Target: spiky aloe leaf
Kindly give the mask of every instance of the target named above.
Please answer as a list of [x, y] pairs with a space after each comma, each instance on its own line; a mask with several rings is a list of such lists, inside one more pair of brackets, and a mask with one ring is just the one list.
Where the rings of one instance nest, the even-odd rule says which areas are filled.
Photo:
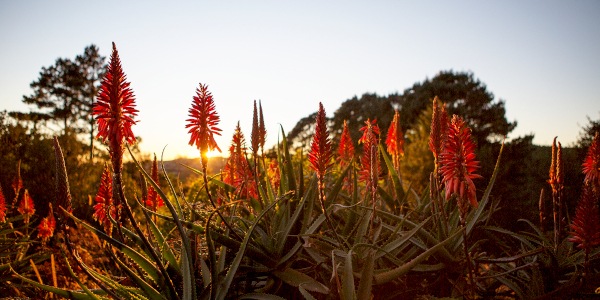
[[497, 159], [492, 176], [484, 193], [483, 197], [482, 197], [476, 210], [469, 217], [466, 227], [466, 234], [469, 235], [475, 225], [480, 219], [481, 214], [482, 214], [487, 203], [488, 203], [490, 194], [500, 168], [500, 163], [504, 146], [504, 142], [503, 142], [498, 155]]
[[352, 260], [352, 250], [349, 250], [345, 257], [344, 268], [344, 272], [342, 278], [342, 299], [349, 300], [356, 299], [355, 291], [354, 278]]
[[90, 297], [87, 293], [85, 293], [74, 291], [65, 290], [55, 287], [39, 283], [39, 282], [29, 279], [17, 273], [11, 268], [11, 270], [14, 274], [16, 276], [21, 280], [27, 283], [43, 290], [60, 296], [65, 298], [79, 300], [93, 300], [97, 298]]
[[281, 198], [279, 198], [264, 209], [257, 218], [252, 224], [245, 236], [243, 241], [235, 257], [230, 266], [224, 281], [220, 283], [217, 289], [217, 294], [216, 299], [225, 299], [227, 293], [239, 266], [243, 257], [251, 236], [254, 229], [262, 218], [278, 203]]
[[380, 143], [379, 148], [379, 150], [383, 157], [387, 168], [391, 176], [393, 185], [397, 200], [403, 200], [405, 197], [405, 192], [402, 185], [399, 175], [394, 167], [392, 162], [389, 156]]
[[114, 261], [115, 260], [121, 268], [127, 275], [127, 277], [133, 281], [137, 286], [141, 288], [141, 289], [149, 299], [158, 300], [167, 299], [163, 296], [154, 288], [125, 264], [119, 258], [115, 257]]
[[379, 273], [374, 276], [374, 280], [375, 284], [381, 284], [386, 283], [395, 279], [407, 273], [420, 263], [436, 252], [440, 249], [446, 244], [453, 240], [456, 236], [462, 233], [462, 230], [458, 230], [458, 231], [445, 240], [434, 246], [429, 249], [405, 264], [401, 266], [385, 272]]
[[362, 268], [359, 286], [358, 288], [357, 299], [370, 299], [372, 292], [373, 278], [375, 262], [375, 256], [373, 251], [368, 251], [365, 263]]
[[[188, 262], [185, 266], [181, 265], [182, 272], [189, 272], [191, 283], [195, 282], [192, 261], [193, 253], [192, 255], [191, 244], [187, 232], [180, 221], [181, 211], [176, 195], [177, 195], [171, 182], [166, 174], [165, 177], [178, 205], [178, 211], [161, 189], [152, 179], [150, 174], [143, 168], [132, 153], [130, 148], [127, 146], [130, 156], [138, 168], [144, 176], [162, 198], [165, 204], [169, 210], [175, 222], [178, 232], [182, 239], [182, 244], [183, 248], [182, 255], [186, 255], [186, 261]], [[196, 293], [194, 284], [191, 286], [184, 286], [184, 294], [187, 295], [187, 291], [191, 290], [191, 296], [183, 300], [187, 300], [195, 297]], [[164, 164], [161, 157], [161, 162], [164, 172], [166, 172], [164, 168]]]
[[251, 293], [240, 296], [238, 299], [246, 299], [265, 300], [284, 300], [286, 299], [276, 295], [261, 293]]
[[[284, 131], [283, 126], [281, 126], [282, 142], [283, 153], [284, 159], [285, 171], [287, 175], [285, 180], [286, 186], [286, 190], [296, 190], [296, 183], [293, 169], [291, 156], [289, 150], [287, 139]], [[282, 179], [282, 185], [284, 182]]]
[[405, 234], [400, 238], [391, 241], [382, 247], [383, 252], [381, 252], [375, 255], [376, 258], [380, 258], [380, 257], [392, 252], [399, 247], [403, 245], [411, 239], [430, 219], [431, 218], [428, 218], [422, 222]]
[[77, 223], [81, 225], [87, 229], [93, 232], [100, 238], [106, 241], [118, 249], [124, 254], [126, 255], [142, 268], [150, 277], [154, 282], [159, 282], [158, 274], [159, 272], [155, 265], [152, 264], [147, 258], [136, 251], [130, 247], [118, 241], [107, 235], [102, 231], [97, 229], [67, 212], [66, 210], [62, 209], [63, 212]]
[[143, 208], [142, 211], [146, 219], [146, 221], [149, 226], [152, 233], [155, 238], [159, 248], [160, 252], [165, 260], [179, 272], [180, 267], [170, 246], [169, 246], [161, 232], [150, 216], [148, 211], [152, 211], [146, 208], [138, 202], [138, 205]]
[[301, 272], [291, 268], [287, 268], [282, 271], [278, 270], [273, 271], [273, 274], [288, 284], [295, 287], [301, 287], [306, 290], [323, 294], [329, 294], [329, 288], [324, 285], [313, 278]]

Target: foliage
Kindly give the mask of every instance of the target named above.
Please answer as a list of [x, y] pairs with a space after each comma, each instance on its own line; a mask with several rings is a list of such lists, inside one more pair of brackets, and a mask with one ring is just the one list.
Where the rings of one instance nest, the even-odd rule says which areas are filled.
[[[56, 200], [49, 216], [57, 216], [55, 235], [43, 237], [64, 255], [61, 261], [79, 287], [55, 286], [35, 280], [29, 269], [17, 268], [3, 276], [10, 278], [9, 288], [39, 289], [70, 299], [291, 299], [506, 298], [565, 298], [584, 297], [593, 290], [600, 264], [598, 215], [580, 208], [573, 224], [566, 226], [569, 219], [560, 217], [572, 199], [569, 185], [581, 185], [583, 176], [570, 176], [569, 152], [559, 147], [551, 149], [532, 148], [530, 136], [516, 141], [512, 145], [496, 144], [486, 138], [511, 129], [511, 123], [493, 133], [480, 128], [483, 149], [476, 153], [476, 130], [470, 131], [474, 115], [448, 117], [441, 104], [423, 111], [416, 125], [404, 127], [395, 122], [392, 127], [408, 128], [404, 165], [415, 167], [405, 160], [425, 158], [431, 142], [434, 147], [433, 171], [419, 171], [419, 192], [398, 171], [397, 148], [384, 146], [384, 131], [393, 118], [373, 120], [357, 111], [351, 120], [361, 124], [360, 130], [343, 125], [337, 133], [335, 117], [328, 123], [323, 105], [301, 128], [313, 128], [308, 156], [300, 148], [295, 152], [282, 127], [279, 142], [269, 160], [258, 151], [266, 134], [255, 105], [250, 153], [240, 126], [236, 128], [223, 173], [208, 173], [207, 149], [219, 148], [212, 136], [220, 133], [216, 104], [219, 100], [208, 91], [208, 85], [201, 84], [192, 102], [187, 129], [201, 157], [199, 167], [186, 167], [200, 178], [187, 193], [171, 180], [161, 162], [162, 178], [158, 173], [158, 161], [148, 170], [130, 149], [138, 139], [133, 136], [134, 114], [124, 124], [119, 118], [132, 111], [134, 101], [114, 43], [113, 54], [96, 113], [102, 124], [101, 137], [110, 144], [103, 176], [97, 175], [96, 216], [102, 224], [89, 222], [76, 211], [70, 212], [65, 192], [70, 190], [75, 202], [74, 173], [69, 167], [66, 140], [55, 139], [52, 143], [55, 163]], [[542, 182], [550, 169], [552, 217], [542, 208], [540, 226], [522, 219], [523, 229], [511, 230], [498, 225], [499, 204], [507, 199], [492, 196], [497, 183], [515, 177], [513, 186], [503, 186], [502, 193], [514, 194], [524, 179], [513, 170], [522, 159], [539, 155], [550, 167], [543, 170]], [[99, 238], [106, 259], [102, 265], [83, 260], [75, 245], [74, 231], [89, 231]], [[491, 99], [480, 83], [467, 76], [468, 88]], [[595, 193], [587, 193], [579, 207], [597, 209]], [[142, 173], [141, 188], [134, 188], [126, 175]], [[149, 195], [156, 193], [166, 206], [146, 205]], [[361, 142], [362, 153], [352, 153], [351, 141]], [[25, 132], [30, 129], [15, 124], [6, 132]], [[448, 110], [458, 109], [460, 100], [451, 100]], [[516, 222], [513, 216], [503, 215], [507, 222]], [[502, 101], [491, 106], [503, 111]], [[129, 155], [131, 162], [123, 163], [123, 155]], [[436, 82], [452, 75], [442, 73]], [[369, 104], [386, 106], [385, 100]], [[9, 267], [21, 261], [11, 258]]]

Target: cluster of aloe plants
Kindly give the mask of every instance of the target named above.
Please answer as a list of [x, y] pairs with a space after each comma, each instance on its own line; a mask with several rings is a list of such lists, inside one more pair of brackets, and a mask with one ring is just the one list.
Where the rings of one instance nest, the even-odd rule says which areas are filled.
[[[189, 144], [197, 147], [201, 156], [201, 169], [191, 169], [202, 177], [202, 189], [188, 196], [172, 183], [162, 168], [168, 189], [160, 187], [157, 157], [148, 173], [133, 154], [132, 159], [143, 176], [140, 194], [125, 195], [122, 178], [123, 158], [131, 144], [136, 142], [131, 128], [136, 122], [135, 98], [124, 75], [115, 45], [94, 111], [99, 128], [98, 138], [108, 143], [111, 159], [103, 173], [93, 207], [96, 224], [87, 223], [71, 213], [68, 179], [59, 144], [55, 143], [57, 166], [57, 200], [50, 215], [57, 224], [47, 236], [67, 246], [63, 250], [94, 283], [89, 286], [79, 281], [80, 290], [68, 290], [40, 283], [15, 267], [14, 279], [61, 296], [76, 299], [120, 298], [125, 299], [379, 299], [415, 298], [420, 296], [474, 298], [497, 295], [524, 298], [570, 292], [559, 290], [564, 286], [583, 287], [582, 278], [589, 283], [597, 267], [600, 226], [598, 215], [600, 147], [596, 138], [586, 163], [586, 193], [567, 234], [560, 212], [560, 154], [554, 155], [551, 176], [556, 215], [552, 237], [533, 223], [529, 232], [515, 233], [492, 226], [490, 221], [497, 205], [490, 197], [496, 173], [489, 179], [485, 190], [476, 186], [478, 164], [469, 127], [459, 116], [449, 117], [442, 102], [434, 98], [430, 145], [435, 161], [435, 170], [431, 175], [429, 189], [419, 195], [400, 176], [403, 140], [397, 112], [385, 138], [381, 135], [377, 121], [366, 120], [360, 141], [361, 151], [355, 150], [346, 125], [337, 144], [330, 139], [323, 104], [319, 105], [313, 139], [308, 153], [291, 153], [283, 128], [277, 145], [270, 155], [264, 151], [266, 133], [261, 106], [254, 103], [253, 125], [249, 149], [239, 124], [234, 132], [226, 165], [219, 174], [207, 174], [207, 151], [219, 148], [213, 136], [221, 133], [215, 102], [206, 85], [200, 84], [193, 99], [187, 127], [191, 136]], [[114, 266], [107, 269], [84, 263], [70, 244], [69, 225], [88, 230], [99, 237]], [[497, 253], [486, 252], [491, 247], [499, 247]], [[553, 271], [551, 279], [542, 278]]]

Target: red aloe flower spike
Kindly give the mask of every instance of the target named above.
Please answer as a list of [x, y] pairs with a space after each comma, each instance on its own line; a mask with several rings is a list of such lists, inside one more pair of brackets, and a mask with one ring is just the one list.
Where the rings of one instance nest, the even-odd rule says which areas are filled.
[[259, 125], [258, 112], [257, 107], [256, 100], [254, 100], [253, 115], [252, 124], [251, 139], [251, 143], [252, 151], [255, 157], [256, 157], [260, 146], [260, 132]]
[[232, 140], [232, 144], [229, 149], [230, 155], [224, 168], [223, 173], [223, 182], [231, 185], [236, 189], [236, 193], [242, 198], [257, 198], [258, 194], [255, 183], [255, 180], [251, 169], [246, 158], [246, 154], [245, 139], [238, 121]]
[[371, 121], [369, 119], [364, 123], [367, 124], [360, 129], [363, 133], [362, 137], [359, 139], [359, 143], [363, 143], [363, 154], [361, 158], [361, 169], [359, 172], [359, 180], [366, 184], [367, 193], [374, 193], [377, 188], [377, 184], [378, 176], [381, 172], [381, 167], [379, 163], [377, 149], [379, 141], [379, 137], [380, 131], [375, 120]]
[[189, 145], [196, 145], [197, 149], [200, 150], [203, 164], [206, 165], [207, 161], [206, 153], [210, 150], [217, 150], [221, 152], [214, 138], [214, 135], [220, 135], [221, 130], [217, 126], [220, 120], [215, 108], [215, 105], [212, 94], [208, 90], [208, 86], [200, 83], [198, 88], [195, 90], [197, 95], [193, 97], [193, 101], [192, 106], [189, 110], [189, 119], [187, 119], [188, 124], [185, 127], [190, 129], [188, 131], [191, 135]]
[[[355, 149], [351, 138], [346, 120], [345, 119], [342, 132], [339, 143], [338, 150], [338, 159], [340, 167], [343, 170], [351, 163], [354, 157], [355, 153]], [[351, 192], [353, 183], [351, 176], [347, 176], [344, 178], [343, 189], [348, 192]]]
[[396, 109], [394, 116], [387, 133], [386, 144], [387, 150], [392, 157], [393, 164], [395, 169], [399, 171], [400, 165], [400, 159], [404, 152], [403, 148], [404, 142], [404, 137], [399, 120], [399, 113]]
[[259, 143], [260, 147], [264, 149], [264, 145], [265, 145], [267, 131], [266, 130], [264, 120], [262, 106], [260, 100], [259, 101]]
[[465, 210], [467, 209], [466, 200], [474, 207], [478, 206], [476, 195], [476, 189], [472, 180], [476, 178], [481, 178], [481, 176], [474, 173], [479, 167], [479, 163], [475, 158], [475, 146], [471, 137], [471, 131], [462, 118], [454, 115], [448, 130], [448, 136], [443, 151], [440, 155], [440, 172], [443, 178], [442, 179], [446, 189], [446, 197], [447, 201], [452, 195], [458, 195], [459, 206]]
[[430, 132], [429, 147], [433, 154], [436, 161], [443, 150], [445, 140], [447, 136], [448, 124], [448, 115], [446, 111], [445, 105], [436, 96], [433, 100], [433, 108], [431, 128]]
[[37, 229], [38, 229], [38, 237], [41, 238], [42, 242], [46, 242], [54, 235], [54, 231], [56, 227], [56, 222], [52, 211], [52, 207], [50, 205], [50, 211], [48, 216], [42, 219]]
[[25, 223], [29, 223], [30, 218], [35, 212], [34, 204], [32, 198], [31, 198], [27, 189], [25, 189], [20, 203], [17, 210], [20, 213], [24, 216]]
[[551, 186], [553, 190], [553, 192], [556, 192], [557, 188], [556, 187], [557, 181], [556, 172], [557, 164], [556, 160], [557, 156], [557, 148], [556, 143], [557, 137], [555, 137], [551, 148], [551, 165], [549, 171], [549, 177], [548, 182]]
[[93, 218], [97, 221], [103, 226], [106, 233], [110, 235], [112, 230], [112, 224], [109, 215], [116, 220], [120, 210], [120, 206], [115, 206], [113, 202], [113, 191], [112, 193], [113, 185], [111, 173], [108, 165], [106, 165], [101, 178], [100, 186], [96, 195], [95, 200], [96, 203], [93, 208], [94, 208]]
[[278, 191], [279, 190], [281, 178], [280, 173], [279, 165], [277, 159], [271, 159], [267, 170], [267, 174], [274, 191]]
[[17, 164], [17, 173], [11, 184], [15, 194], [15, 197], [12, 204], [15, 205], [17, 201], [19, 194], [23, 187], [23, 182], [21, 178], [21, 174], [20, 169], [21, 160], [19, 160]]
[[583, 249], [585, 253], [585, 262], [586, 274], [588, 267], [588, 256], [592, 249], [600, 244], [600, 214], [597, 200], [599, 195], [597, 191], [594, 191], [594, 187], [590, 184], [584, 184], [582, 193], [582, 197], [577, 206], [575, 217], [570, 225], [571, 233], [570, 231], [571, 236], [568, 240], [576, 244], [578, 249]]
[[570, 233], [571, 237], [567, 241], [573, 242], [578, 249], [583, 249], [585, 254], [584, 261], [584, 276], [587, 277], [589, 273], [589, 255], [593, 248], [600, 245], [600, 212], [597, 199], [600, 197], [600, 192], [592, 184], [584, 183], [582, 194], [582, 197], [577, 206], [575, 217], [570, 225], [571, 232]]
[[[148, 185], [147, 193], [147, 197], [145, 203], [151, 210], [156, 211], [160, 207], [164, 206], [164, 202], [162, 198], [154, 188], [152, 185]], [[154, 155], [154, 158], [151, 171], [151, 176], [153, 181], [159, 184], [158, 165], [156, 155]]]
[[600, 189], [600, 133], [596, 132], [593, 140], [591, 144], [588, 149], [587, 155], [582, 165], [583, 172], [585, 175], [585, 182], [592, 184], [596, 189]]
[[346, 119], [343, 124], [343, 128], [338, 148], [338, 158], [340, 162], [341, 167], [343, 168], [349, 164], [354, 157], [355, 153], [355, 149], [351, 138]]
[[0, 223], [4, 223], [6, 221], [5, 216], [6, 218], [6, 202], [4, 194], [0, 185]]
[[319, 105], [319, 110], [316, 117], [316, 127], [312, 142], [310, 151], [308, 155], [311, 166], [317, 173], [317, 177], [323, 179], [327, 170], [331, 167], [333, 163], [331, 159], [333, 155], [332, 147], [327, 128], [327, 122], [324, 108], [321, 102]]
[[136, 122], [134, 119], [138, 112], [135, 108], [135, 97], [130, 87], [130, 83], [126, 81], [126, 76], [123, 71], [117, 49], [113, 41], [113, 50], [106, 74], [103, 80], [97, 100], [93, 108], [93, 114], [97, 120], [98, 126], [98, 132], [97, 137], [104, 141], [108, 140], [111, 158], [113, 166], [115, 172], [120, 174], [122, 166], [122, 158], [124, 150], [124, 141], [132, 145], [136, 140], [131, 128]]

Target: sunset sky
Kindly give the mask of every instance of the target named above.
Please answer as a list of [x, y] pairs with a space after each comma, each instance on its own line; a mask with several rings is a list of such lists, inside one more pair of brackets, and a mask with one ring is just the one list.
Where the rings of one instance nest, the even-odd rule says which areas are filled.
[[329, 117], [345, 99], [368, 92], [385, 95], [403, 90], [437, 74], [440, 70], [471, 71], [499, 99], [506, 100], [507, 118], [519, 122], [509, 139], [533, 132], [536, 144], [549, 145], [556, 135], [564, 146], [573, 143], [590, 116], [594, 121], [600, 119], [600, 1], [260, 1], [40, 1], [0, 1], [0, 110], [25, 111], [32, 109], [22, 103], [22, 96], [31, 94], [30, 83], [37, 79], [42, 67], [52, 65], [58, 57], [73, 58], [91, 43], [96, 44], [108, 59], [112, 42], [116, 42], [125, 72], [137, 99], [139, 122], [133, 129], [135, 135], [142, 137], [141, 150], [147, 153], [160, 153], [166, 145], [165, 159], [181, 156], [198, 156], [196, 149], [188, 145], [189, 137], [184, 124], [199, 81], [208, 85], [214, 96], [224, 135], [216, 140], [222, 149], [228, 148], [235, 125], [239, 120], [247, 139], [251, 133], [252, 101], [261, 99], [268, 133], [268, 144], [276, 143], [280, 124], [288, 133], [299, 119], [315, 112], [322, 101]]

